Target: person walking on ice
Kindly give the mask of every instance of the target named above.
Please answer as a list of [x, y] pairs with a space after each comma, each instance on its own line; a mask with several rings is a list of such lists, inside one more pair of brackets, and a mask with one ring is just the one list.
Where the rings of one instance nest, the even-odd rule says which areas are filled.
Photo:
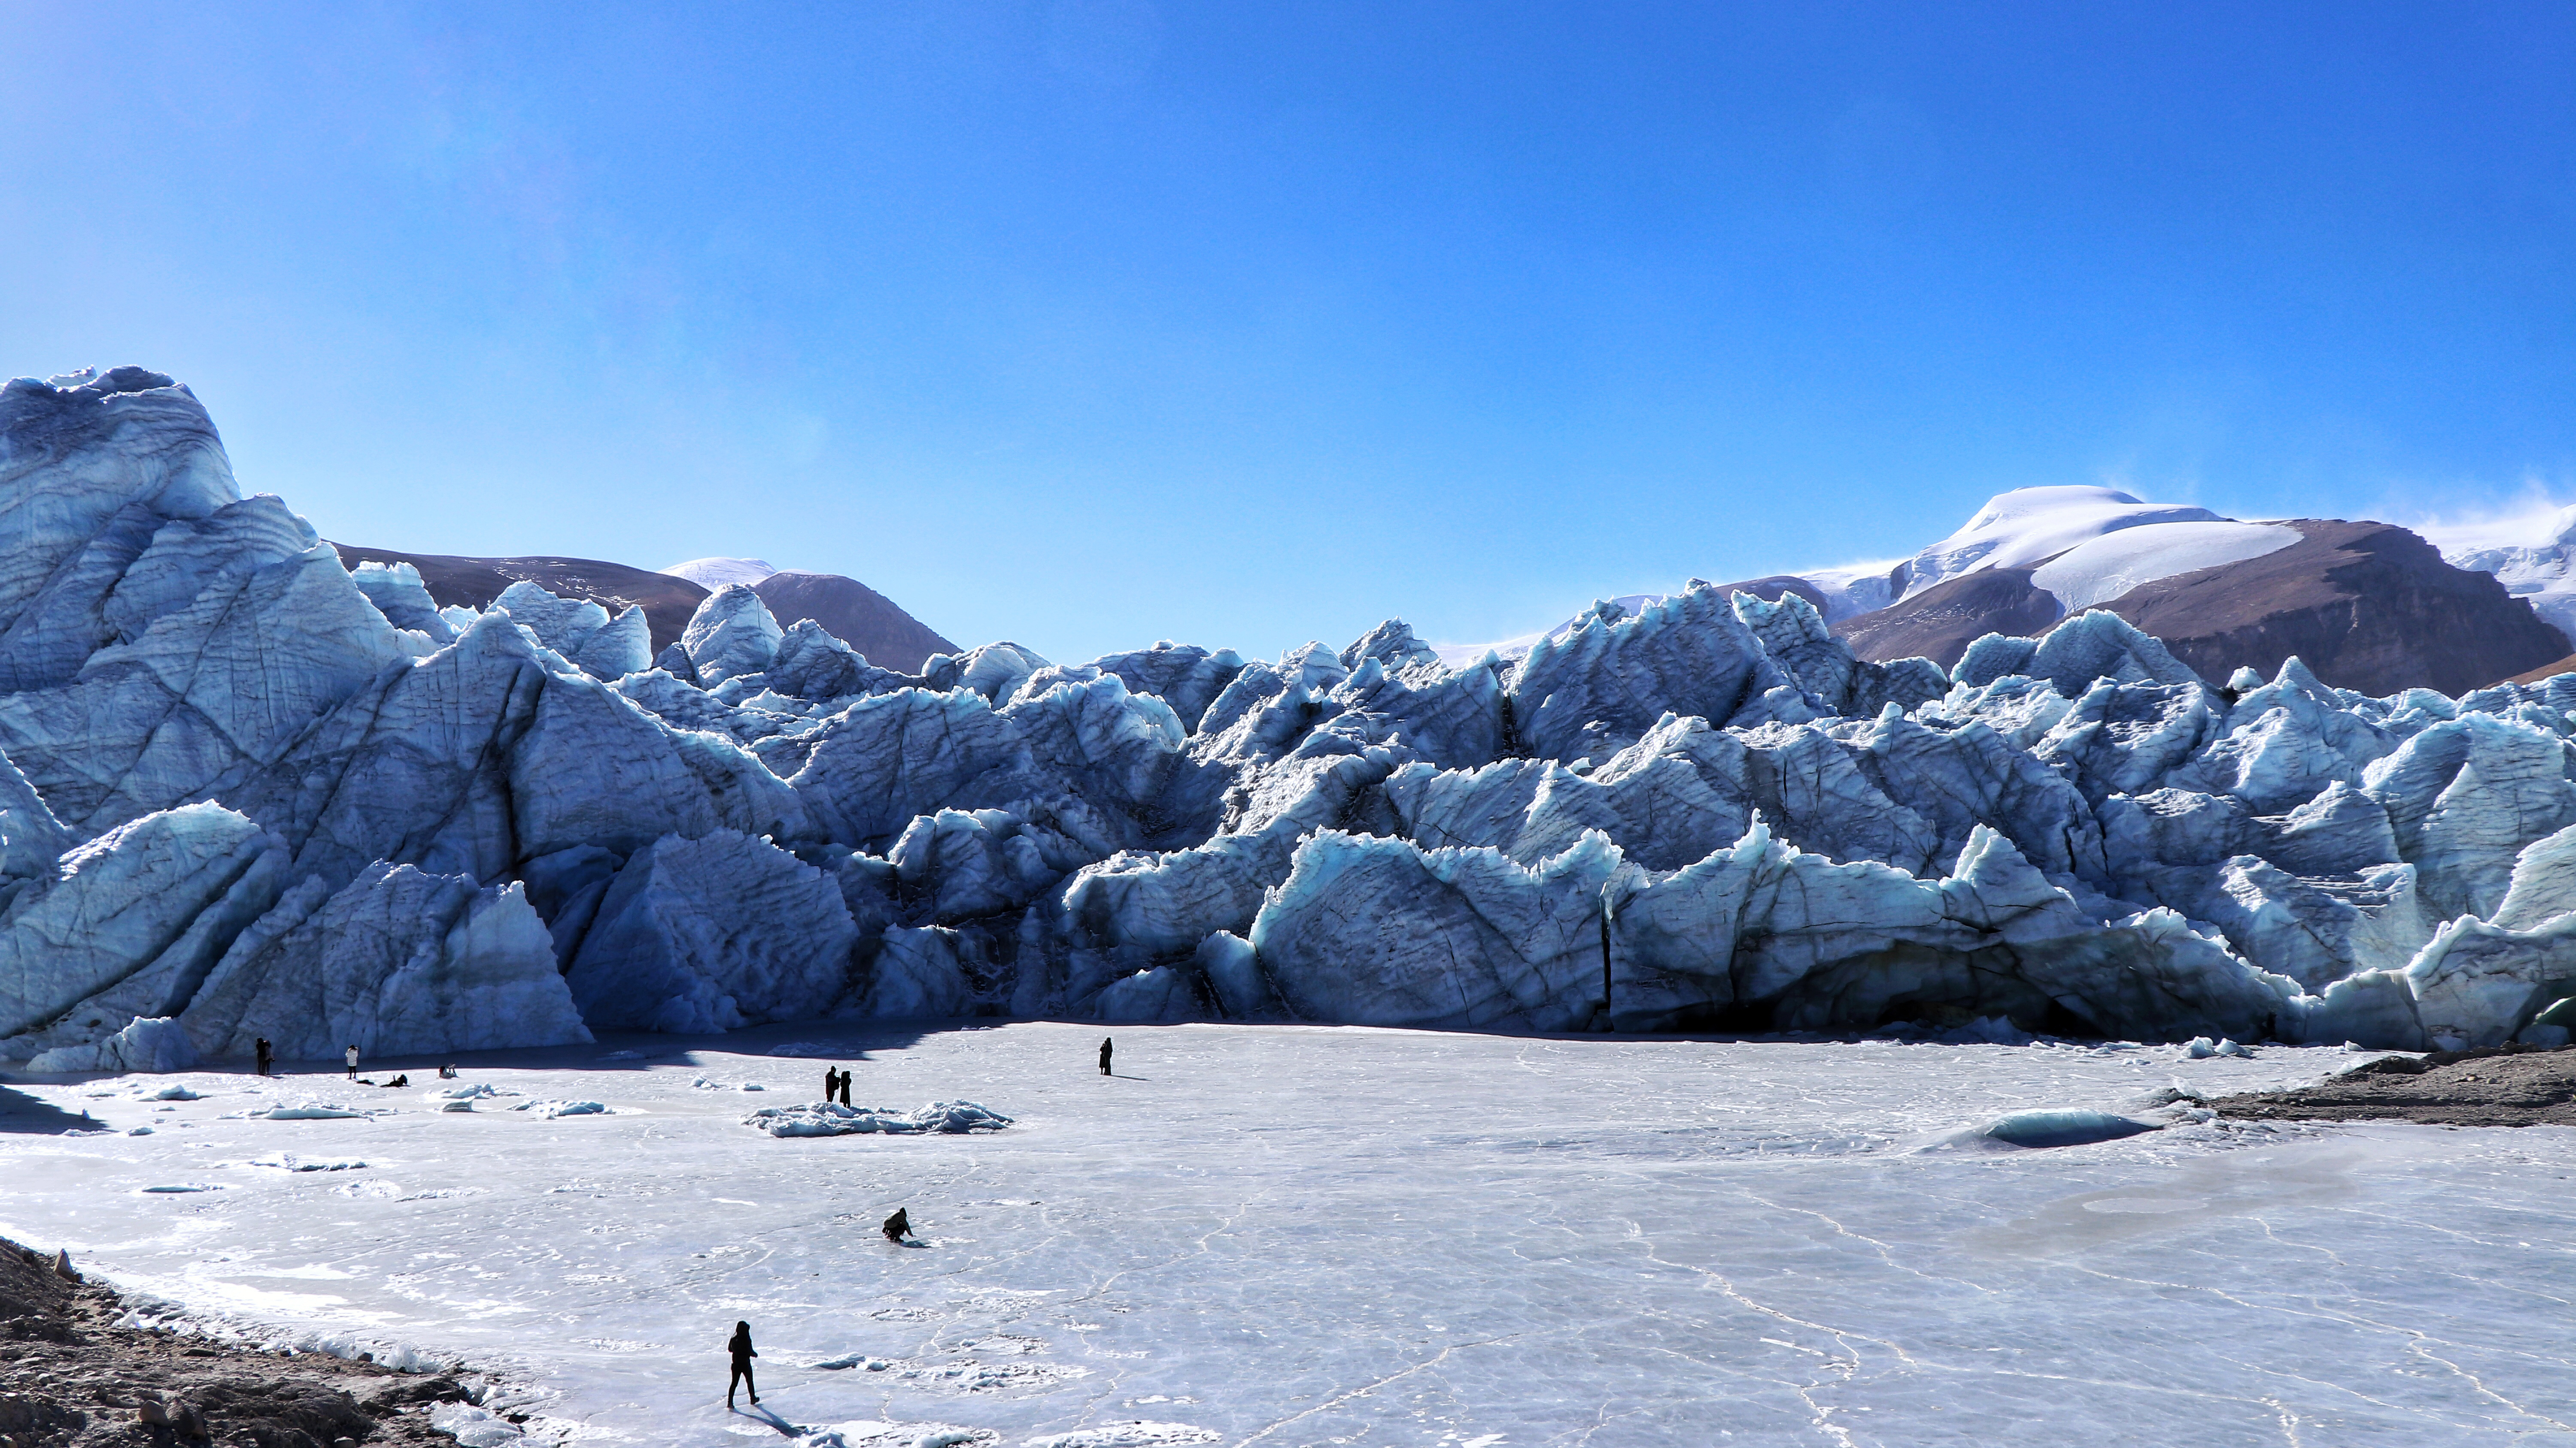
[[1112, 1066], [1113, 1044], [1111, 1038], [1104, 1038], [1099, 1048], [1098, 1059], [1100, 1073], [1105, 1076], [1113, 1075]]
[[906, 1236], [912, 1234], [912, 1228], [909, 1222], [907, 1208], [899, 1208], [883, 1222], [882, 1229], [883, 1233], [889, 1242], [900, 1244]]
[[756, 1407], [759, 1403], [751, 1360], [757, 1357], [748, 1322], [739, 1320], [728, 1345], [731, 1358], [731, 1370], [728, 1381], [727, 1404], [729, 1412], [734, 1410], [734, 1393], [737, 1382], [748, 1391], [750, 1403]]
[[360, 1058], [360, 1052], [358, 1047], [353, 1044], [346, 1048], [345, 1053], [348, 1079], [356, 1080]]

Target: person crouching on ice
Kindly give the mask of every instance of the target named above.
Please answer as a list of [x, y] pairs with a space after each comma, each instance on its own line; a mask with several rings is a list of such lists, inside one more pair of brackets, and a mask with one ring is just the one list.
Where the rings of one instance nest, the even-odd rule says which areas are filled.
[[888, 1241], [900, 1244], [912, 1231], [908, 1218], [908, 1208], [900, 1208], [883, 1222], [882, 1230]]
[[731, 1357], [731, 1365], [727, 1393], [728, 1411], [734, 1410], [734, 1391], [737, 1383], [749, 1391], [749, 1401], [756, 1407], [759, 1403], [751, 1360], [757, 1356], [747, 1321], [739, 1321], [728, 1345]]

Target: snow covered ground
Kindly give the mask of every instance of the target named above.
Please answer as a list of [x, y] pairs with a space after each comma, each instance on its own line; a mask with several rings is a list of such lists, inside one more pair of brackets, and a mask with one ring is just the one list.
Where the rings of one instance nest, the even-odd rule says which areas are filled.
[[[2139, 1111], [2178, 1082], [2208, 1094], [2305, 1082], [2354, 1058], [2314, 1047], [2193, 1061], [2177, 1050], [1474, 1036], [1285, 1026], [1118, 1028], [1117, 1079], [1094, 1071], [1098, 1027], [1026, 1022], [914, 1035], [880, 1024], [764, 1028], [698, 1044], [656, 1036], [469, 1059], [463, 1084], [505, 1092], [442, 1111], [426, 1068], [402, 1091], [202, 1073], [12, 1086], [99, 1119], [115, 1134], [0, 1133], [0, 1232], [73, 1255], [123, 1286], [255, 1323], [458, 1356], [528, 1384], [537, 1428], [598, 1442], [887, 1444], [1558, 1444], [2576, 1444], [2570, 1131], [2178, 1126], [2120, 1141], [2040, 1151], [1944, 1142], [2009, 1110], [2053, 1105]], [[741, 1123], [754, 1108], [811, 1099], [828, 1064], [852, 1065], [859, 1105], [974, 1099], [1017, 1120], [994, 1134], [771, 1139]], [[767, 1419], [724, 1412], [722, 1341], [737, 1317], [754, 1323]], [[390, 1115], [245, 1120], [246, 1110], [313, 1100]], [[875, 1224], [905, 1205], [926, 1245], [891, 1247]], [[511, 1107], [600, 1101], [604, 1114]]]

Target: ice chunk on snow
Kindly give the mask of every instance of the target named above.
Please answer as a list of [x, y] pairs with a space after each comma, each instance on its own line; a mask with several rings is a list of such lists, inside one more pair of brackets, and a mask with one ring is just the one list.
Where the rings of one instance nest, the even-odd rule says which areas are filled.
[[256, 1108], [233, 1114], [239, 1119], [257, 1119], [287, 1121], [340, 1119], [364, 1119], [383, 1112], [376, 1110], [351, 1108], [333, 1102], [316, 1099]]
[[609, 1108], [601, 1102], [585, 1100], [536, 1100], [522, 1103], [509, 1109], [516, 1111], [530, 1112], [544, 1119], [553, 1119], [568, 1116], [611, 1114]]
[[290, 1153], [279, 1153], [273, 1156], [251, 1159], [247, 1165], [272, 1168], [295, 1173], [334, 1172], [363, 1169], [369, 1165], [364, 1160], [349, 1158], [303, 1158]]
[[1988, 1142], [2023, 1148], [2044, 1148], [2096, 1143], [2124, 1138], [2159, 1129], [2150, 1123], [2099, 1110], [2070, 1108], [2046, 1108], [2010, 1113], [1954, 1141], [1963, 1142]]
[[438, 1404], [431, 1412], [430, 1423], [434, 1429], [452, 1435], [463, 1448], [499, 1448], [524, 1441], [526, 1435], [520, 1427], [482, 1408], [462, 1403]]
[[758, 1109], [744, 1122], [775, 1137], [805, 1137], [879, 1133], [902, 1134], [940, 1133], [961, 1134], [1010, 1126], [1012, 1120], [971, 1101], [934, 1102], [907, 1113], [884, 1107], [856, 1108], [829, 1103]]

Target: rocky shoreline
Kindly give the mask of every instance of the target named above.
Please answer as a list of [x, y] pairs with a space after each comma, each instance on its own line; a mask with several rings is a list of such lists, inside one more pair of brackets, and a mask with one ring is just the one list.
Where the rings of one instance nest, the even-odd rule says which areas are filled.
[[2307, 1088], [2215, 1099], [2206, 1103], [2226, 1115], [2251, 1118], [2335, 1121], [2385, 1120], [2463, 1126], [2576, 1125], [2576, 1048], [2510, 1047], [2381, 1057]]
[[454, 1445], [458, 1439], [430, 1424], [434, 1405], [469, 1400], [466, 1386], [451, 1376], [404, 1373], [367, 1361], [350, 1361], [322, 1354], [265, 1352], [176, 1333], [123, 1326], [126, 1309], [112, 1289], [84, 1280], [63, 1260], [0, 1238], [0, 1445], [12, 1448], [152, 1448], [205, 1443], [261, 1448], [338, 1448], [342, 1445]]

